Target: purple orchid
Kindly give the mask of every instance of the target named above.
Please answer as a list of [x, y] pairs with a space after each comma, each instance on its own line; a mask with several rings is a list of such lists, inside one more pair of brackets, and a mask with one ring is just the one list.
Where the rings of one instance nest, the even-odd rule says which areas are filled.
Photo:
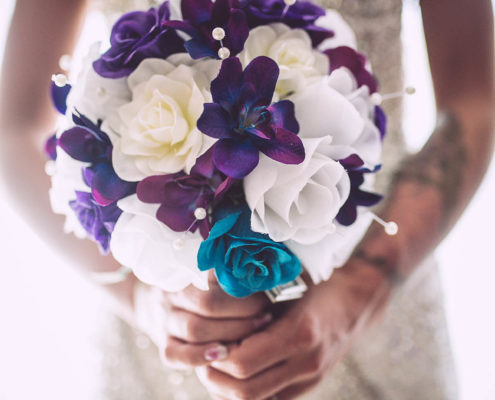
[[135, 70], [142, 60], [148, 58], [166, 58], [170, 55], [184, 51], [184, 42], [173, 29], [167, 28], [166, 23], [170, 17], [169, 2], [165, 1], [159, 8], [152, 8], [147, 11], [137, 11], [124, 14], [113, 26], [110, 39], [111, 48], [93, 63], [95, 71], [100, 75], [107, 78], [120, 78], [128, 75]]
[[[219, 58], [218, 52], [222, 45], [230, 50], [230, 55], [235, 56], [243, 50], [244, 44], [249, 34], [249, 28], [247, 24], [246, 17], [243, 11], [232, 7], [232, 0], [216, 0], [214, 3], [210, 0], [182, 0], [181, 7], [184, 21], [170, 21], [165, 24], [169, 27], [174, 28], [187, 34], [192, 38], [185, 43], [185, 48], [193, 59], [197, 59], [205, 57], [210, 57]], [[225, 37], [221, 43], [213, 38], [212, 33], [214, 28], [222, 28], [225, 33]]]
[[57, 86], [53, 81], [51, 84], [50, 91], [52, 102], [55, 107], [57, 111], [64, 116], [67, 110], [67, 106], [66, 101], [69, 93], [72, 87], [70, 84], [65, 84], [67, 85], [61, 87]]
[[236, 6], [245, 12], [250, 29], [262, 25], [266, 25], [275, 22], [281, 22], [293, 28], [300, 28], [306, 30], [310, 36], [314, 47], [318, 46], [324, 40], [334, 36], [334, 32], [315, 25], [315, 21], [319, 18], [325, 15], [325, 10], [309, 1], [298, 1], [291, 6], [287, 6], [284, 0], [236, 0]]
[[381, 107], [376, 105], [375, 110], [375, 115], [374, 122], [380, 133], [380, 137], [382, 140], [385, 138], [387, 127], [387, 118], [385, 113]]
[[76, 199], [68, 203], [75, 213], [82, 226], [89, 235], [93, 239], [98, 243], [101, 250], [104, 254], [108, 254], [110, 245], [110, 239], [116, 223], [122, 212], [115, 203], [105, 206], [101, 206], [94, 198], [91, 193], [76, 191]]
[[216, 167], [227, 176], [240, 179], [249, 174], [259, 163], [259, 151], [274, 160], [287, 164], [299, 164], [304, 161], [305, 153], [301, 139], [297, 136], [299, 126], [294, 114], [294, 105], [289, 99], [271, 104], [279, 73], [278, 65], [270, 58], [262, 56], [254, 59], [243, 72], [241, 63], [238, 58], [230, 58], [223, 61], [218, 77], [211, 83], [211, 91], [214, 102], [205, 104], [203, 113], [197, 123], [198, 129], [209, 136], [219, 139], [214, 146], [213, 160]]
[[[227, 192], [235, 183], [235, 179], [227, 178], [213, 167], [212, 151], [210, 150], [198, 159], [189, 176], [183, 172], [159, 176], [153, 176], [146, 178], [138, 184], [137, 189], [138, 198], [145, 203], [160, 204], [157, 214], [157, 218], [171, 229], [177, 232], [189, 231], [194, 232], [199, 228], [201, 234], [205, 240], [211, 229], [211, 223], [208, 211], [224, 197]], [[207, 217], [199, 221], [195, 215], [196, 208], [204, 208], [207, 212]]]
[[57, 140], [56, 134], [52, 134], [46, 141], [44, 145], [44, 150], [45, 154], [49, 159], [55, 161], [57, 158], [57, 154], [56, 149], [58, 142], [58, 138]]
[[76, 126], [64, 132], [58, 140], [58, 145], [68, 154], [73, 158], [82, 162], [89, 163], [88, 167], [83, 168], [83, 177], [86, 183], [91, 189], [92, 194], [95, 200], [102, 206], [106, 206], [135, 192], [136, 183], [126, 182], [119, 178], [115, 172], [112, 165], [112, 144], [109, 138], [105, 133], [101, 131], [99, 124], [95, 125], [88, 119], [82, 115], [74, 115], [73, 118]]
[[378, 166], [372, 170], [363, 167], [364, 163], [362, 159], [355, 154], [354, 154], [341, 161], [340, 162], [347, 171], [351, 185], [350, 194], [347, 200], [341, 208], [336, 218], [341, 225], [348, 226], [352, 225], [357, 220], [357, 207], [360, 206], [371, 207], [377, 204], [382, 200], [383, 196], [373, 193], [361, 190], [360, 187], [364, 182], [364, 174], [377, 172], [380, 168], [380, 166]]
[[377, 92], [377, 84], [375, 79], [371, 73], [366, 68], [366, 58], [364, 55], [357, 52], [353, 49], [345, 46], [335, 48], [324, 51], [324, 53], [328, 56], [330, 63], [330, 73], [339, 68], [344, 67], [348, 68], [351, 71], [355, 78], [359, 87], [367, 85], [371, 93]]

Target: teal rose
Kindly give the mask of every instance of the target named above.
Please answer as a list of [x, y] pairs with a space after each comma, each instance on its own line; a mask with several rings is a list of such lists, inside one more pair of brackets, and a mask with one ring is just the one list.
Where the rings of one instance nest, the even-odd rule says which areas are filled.
[[251, 231], [250, 225], [251, 213], [248, 207], [228, 211], [224, 209], [214, 225], [207, 240], [202, 242], [198, 254], [198, 266], [200, 270], [204, 271], [214, 268], [219, 283], [225, 292], [235, 297], [246, 297], [256, 292], [268, 290], [291, 281], [301, 274], [302, 269], [300, 261], [284, 244], [275, 242], [267, 235]]

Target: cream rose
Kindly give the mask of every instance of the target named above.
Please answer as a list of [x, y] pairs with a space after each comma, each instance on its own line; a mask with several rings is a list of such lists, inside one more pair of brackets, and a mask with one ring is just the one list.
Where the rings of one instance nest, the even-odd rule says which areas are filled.
[[124, 180], [137, 181], [152, 175], [174, 173], [184, 170], [188, 173], [198, 158], [213, 144], [215, 140], [200, 132], [196, 125], [206, 102], [211, 102], [210, 84], [219, 71], [220, 63], [215, 60], [208, 60], [187, 64], [185, 57], [172, 57], [173, 63], [169, 60], [151, 59], [144, 60], [140, 65], [128, 78], [128, 83], [132, 93], [132, 101], [120, 107], [116, 116], [112, 120], [111, 125], [118, 138], [114, 139], [113, 164], [118, 175]]
[[310, 37], [303, 29], [292, 29], [281, 23], [274, 23], [269, 25], [257, 27], [252, 30], [245, 44], [244, 49], [238, 56], [245, 68], [253, 59], [259, 56], [267, 56], [276, 61], [280, 69], [280, 74], [276, 89], [276, 93], [279, 97], [283, 97], [290, 93], [298, 91], [305, 87], [307, 79], [313, 77], [325, 76], [329, 70], [329, 62], [327, 56], [313, 49]]
[[327, 136], [322, 138], [310, 139], [302, 139], [306, 152], [306, 160], [300, 165], [288, 165], [276, 162], [265, 156], [261, 156], [259, 164], [252, 173], [244, 179], [244, 190], [247, 202], [252, 212], [251, 226], [254, 231], [268, 234], [274, 241], [281, 242], [289, 240], [303, 244], [311, 244], [319, 241], [334, 231], [335, 227], [333, 222], [339, 210], [349, 195], [350, 187], [349, 178], [341, 164], [333, 160], [328, 154], [331, 147], [331, 138]]
[[[185, 234], [172, 231], [156, 218], [156, 212], [159, 206], [141, 203], [135, 194], [119, 201], [118, 205], [123, 211], [115, 226], [110, 243], [111, 251], [115, 259], [123, 265], [131, 268], [136, 276], [142, 281], [166, 291], [175, 292], [183, 289], [191, 284], [203, 290], [208, 290], [208, 272], [201, 272], [197, 266], [197, 255], [200, 245], [203, 240], [199, 233], [191, 233]], [[178, 239], [182, 240], [183, 246], [176, 249], [173, 242]]]

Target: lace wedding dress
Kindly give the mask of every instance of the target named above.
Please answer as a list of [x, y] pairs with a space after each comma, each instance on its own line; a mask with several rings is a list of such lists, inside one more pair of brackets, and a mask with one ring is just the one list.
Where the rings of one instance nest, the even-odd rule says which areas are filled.
[[[456, 398], [455, 378], [442, 303], [441, 287], [437, 270], [433, 261], [427, 261], [415, 274], [394, 298], [389, 307], [385, 320], [366, 334], [353, 349], [328, 375], [317, 389], [303, 398], [310, 400], [451, 400]], [[156, 350], [147, 337], [132, 330], [120, 321], [110, 318], [101, 341], [103, 360], [99, 400], [200, 400], [210, 398], [193, 373], [177, 372], [165, 369], [161, 364]], [[360, 50], [367, 54], [370, 58], [382, 92], [396, 92], [402, 88], [401, 52], [401, 0], [321, 0], [315, 2], [325, 7], [338, 9], [356, 32]], [[405, 148], [401, 130], [401, 100], [394, 100], [384, 104], [389, 120], [388, 136], [385, 142], [384, 155], [384, 171], [380, 173], [380, 189], [384, 191], [391, 174], [405, 154]], [[97, 4], [110, 20], [131, 9], [144, 9], [158, 2], [147, 0], [101, 0]]]

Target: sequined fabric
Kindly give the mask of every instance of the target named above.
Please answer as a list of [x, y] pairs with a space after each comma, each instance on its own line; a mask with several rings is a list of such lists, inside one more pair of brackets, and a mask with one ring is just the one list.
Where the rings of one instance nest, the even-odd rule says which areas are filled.
[[[424, 263], [392, 300], [384, 321], [366, 333], [348, 354], [326, 377], [317, 389], [302, 399], [308, 400], [453, 400], [457, 398], [454, 372], [442, 302], [442, 291], [437, 269], [433, 260]], [[100, 343], [103, 353], [100, 400], [201, 400], [210, 398], [197, 380], [193, 372], [186, 373], [167, 370], [160, 363], [157, 351], [146, 336], [134, 331], [118, 320], [109, 318], [103, 332]], [[326, 7], [338, 9], [356, 32], [360, 50], [369, 56], [382, 93], [395, 92], [402, 89], [401, 50], [401, 0], [321, 0], [314, 2]], [[384, 106], [389, 118], [389, 129], [384, 151], [384, 169], [379, 178], [379, 185], [384, 191], [391, 176], [405, 154], [405, 148], [401, 130], [401, 100], [388, 101]], [[111, 21], [127, 10], [148, 7], [157, 2], [146, 0], [100, 0], [99, 4]]]

